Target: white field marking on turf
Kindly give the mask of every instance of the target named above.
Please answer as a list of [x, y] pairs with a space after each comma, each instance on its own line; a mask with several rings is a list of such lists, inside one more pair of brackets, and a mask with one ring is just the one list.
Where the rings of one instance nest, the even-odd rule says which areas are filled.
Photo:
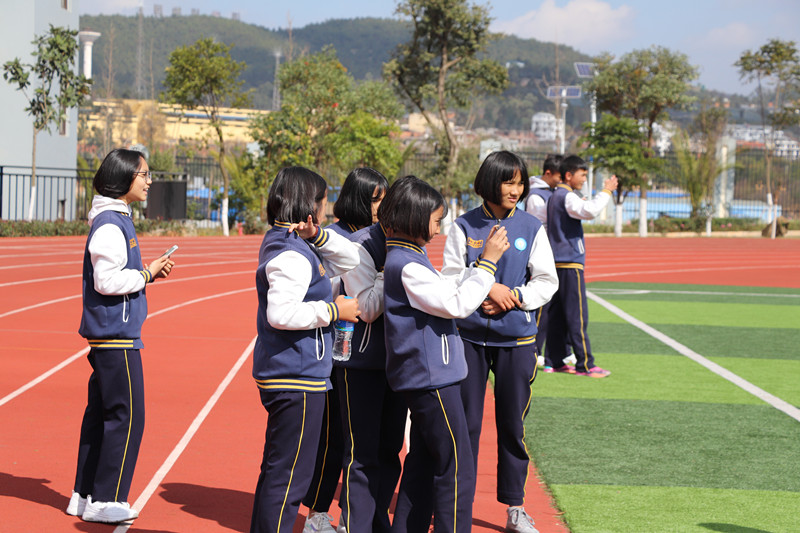
[[[75, 295], [52, 300], [16, 309], [0, 314], [0, 318], [2, 318], [18, 313], [52, 304], [58, 303], [72, 299], [79, 298], [82, 296], [80, 295]], [[161, 281], [159, 284], [176, 283], [201, 279], [207, 279], [209, 276], [196, 276], [194, 277]], [[248, 270], [246, 271], [239, 271], [226, 273], [217, 275], [217, 277], [252, 273], [252, 271]]]
[[800, 410], [787, 402], [767, 392], [701, 355], [620, 309], [612, 304], [587, 290], [587, 297], [599, 304], [611, 312], [685, 356], [751, 394], [800, 422]]
[[650, 274], [667, 274], [672, 273], [695, 272], [713, 271], [718, 272], [722, 271], [745, 270], [751, 270], [768, 268], [771, 269], [779, 269], [798, 268], [795, 263], [790, 265], [771, 265], [733, 266], [731, 267], [717, 266], [706, 268], [666, 269], [668, 270], [635, 271], [621, 272], [617, 271], [610, 273], [600, 274], [592, 273], [591, 276], [587, 276], [587, 281], [592, 281], [596, 278], [600, 278], [613, 277], [625, 275]]
[[[83, 274], [74, 274], [65, 276], [16, 281], [14, 282], [0, 283], [0, 287], [21, 285], [26, 284], [67, 279], [81, 278]], [[238, 261], [229, 261], [214, 263], [208, 263], [193, 265], [180, 265], [181, 270], [187, 268], [190, 266], [207, 266], [225, 264], [248, 262], [252, 260], [240, 260]], [[199, 276], [190, 278], [170, 279], [159, 282], [162, 283], [174, 283], [182, 281], [200, 279], [209, 277], [209, 275]], [[250, 270], [246, 271], [238, 271], [233, 274], [238, 274], [246, 272], [250, 272], [254, 274], [255, 270]], [[222, 273], [220, 274], [213, 274], [214, 277], [228, 275], [231, 273]]]
[[792, 298], [800, 298], [800, 294], [762, 293], [736, 292], [706, 291], [665, 290], [635, 289], [613, 288], [593, 288], [592, 292], [596, 294], [625, 295], [631, 295], [650, 294], [654, 293], [661, 294], [703, 295], [728, 296], [765, 297]]
[[46, 372], [4, 397], [0, 399], [0, 406], [4, 405], [16, 397], [35, 386], [89, 352], [89, 347], [87, 347], [82, 350], [74, 354]]
[[[68, 358], [36, 378], [0, 400], [0, 406], [45, 380], [47, 378], [59, 371], [77, 359], [89, 352], [89, 347], [87, 347]], [[239, 293], [250, 291], [253, 288], [246, 288], [208, 296], [188, 301], [148, 314], [148, 318], [195, 303]]]
[[[250, 343], [201, 410], [192, 422], [183, 436], [157, 471], [133, 505], [133, 507], [141, 512], [147, 503], [186, 448], [219, 399], [253, 351], [257, 337], [254, 337]], [[126, 533], [132, 524], [122, 524], [115, 528], [114, 533]]]

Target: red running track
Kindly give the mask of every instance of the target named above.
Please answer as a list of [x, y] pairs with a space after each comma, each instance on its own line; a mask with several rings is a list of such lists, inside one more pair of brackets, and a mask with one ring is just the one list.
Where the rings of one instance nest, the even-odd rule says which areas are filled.
[[[173, 276], [148, 288], [149, 315], [143, 333], [147, 420], [145, 434], [130, 498], [145, 504], [131, 530], [144, 532], [247, 531], [261, 453], [266, 418], [250, 375], [249, 346], [255, 335], [256, 296], [253, 287], [259, 236], [221, 238], [181, 238], [147, 237], [139, 239], [145, 259], [157, 256], [172, 244], [180, 244]], [[110, 531], [109, 526], [84, 523], [63, 513], [73, 481], [78, 435], [90, 369], [84, 355], [85, 341], [77, 335], [80, 312], [80, 276], [84, 237], [0, 239], [0, 421], [0, 514], [2, 531]], [[800, 287], [800, 240], [619, 238], [588, 238], [587, 280]], [[491, 392], [487, 398], [474, 517], [474, 531], [499, 531], [505, 525], [505, 508], [494, 500], [495, 436]], [[531, 475], [527, 489], [527, 506], [542, 533], [566, 531], [535, 475]], [[428, 246], [434, 264], [440, 264], [442, 236]]]

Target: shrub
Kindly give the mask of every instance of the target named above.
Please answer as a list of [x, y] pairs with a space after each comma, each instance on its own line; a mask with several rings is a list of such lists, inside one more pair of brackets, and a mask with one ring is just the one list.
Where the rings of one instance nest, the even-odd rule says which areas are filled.
[[[12, 221], [0, 220], [0, 237], [60, 236], [71, 236], [88, 235], [90, 227], [85, 220], [63, 221]], [[159, 235], [180, 236], [185, 233], [185, 229], [181, 221], [171, 221], [140, 219], [134, 222], [135, 227], [138, 235]]]

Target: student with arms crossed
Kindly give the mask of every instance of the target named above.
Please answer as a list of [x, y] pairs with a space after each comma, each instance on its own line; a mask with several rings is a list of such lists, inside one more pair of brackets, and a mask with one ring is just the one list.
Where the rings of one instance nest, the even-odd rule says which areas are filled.
[[532, 385], [536, 375], [537, 363], [535, 311], [550, 300], [558, 285], [553, 257], [545, 230], [536, 218], [517, 208], [517, 202], [528, 194], [528, 178], [525, 162], [518, 156], [506, 150], [490, 153], [479, 169], [474, 182], [474, 191], [485, 200], [483, 204], [458, 218], [450, 229], [445, 246], [442, 274], [450, 276], [460, 275], [479, 260], [482, 246], [496, 225], [506, 229], [510, 247], [497, 263], [496, 279], [484, 304], [467, 318], [456, 321], [462, 340], [469, 373], [460, 386], [470, 436], [474, 466], [476, 471], [488, 372], [491, 368], [495, 376], [494, 390], [497, 431], [497, 499], [508, 506], [506, 532], [535, 533], [534, 522], [524, 509], [525, 484], [528, 476], [529, 458], [525, 444], [524, 421], [531, 403]]

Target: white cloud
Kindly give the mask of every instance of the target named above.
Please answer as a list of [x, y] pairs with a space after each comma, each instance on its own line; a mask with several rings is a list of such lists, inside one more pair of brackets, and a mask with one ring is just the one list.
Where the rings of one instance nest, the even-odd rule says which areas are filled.
[[518, 36], [524, 38], [535, 38], [542, 41], [562, 43], [573, 47], [583, 52], [594, 53], [610, 49], [614, 43], [630, 39], [635, 32], [635, 14], [633, 9], [624, 5], [614, 9], [609, 3], [598, 0], [572, 0], [562, 7], [557, 6], [554, 0], [544, 0], [538, 9], [530, 11], [514, 19], [505, 21], [496, 21], [492, 26], [492, 30]]
[[741, 51], [750, 46], [754, 46], [759, 40], [759, 36], [757, 31], [746, 24], [739, 22], [735, 22], [722, 27], [710, 29], [695, 42], [700, 46], [718, 49], [732, 49]]

